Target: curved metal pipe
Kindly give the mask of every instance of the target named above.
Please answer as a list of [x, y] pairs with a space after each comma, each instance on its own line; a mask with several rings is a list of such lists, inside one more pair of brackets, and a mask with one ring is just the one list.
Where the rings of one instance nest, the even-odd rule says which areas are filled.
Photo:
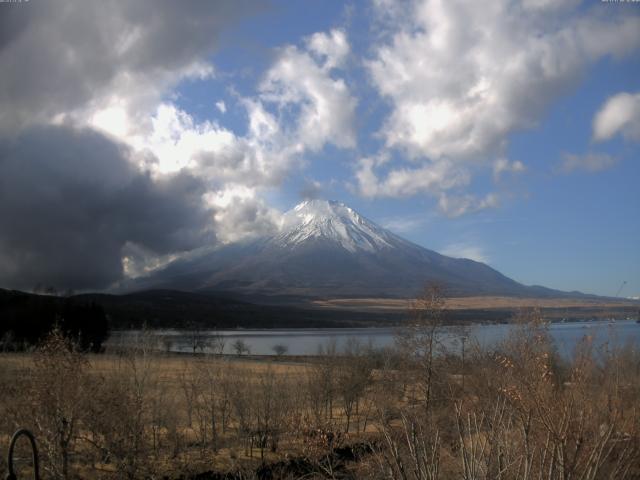
[[15, 445], [19, 437], [24, 435], [29, 439], [32, 450], [32, 454], [34, 474], [34, 480], [40, 480], [39, 473], [38, 452], [34, 435], [28, 429], [18, 429], [13, 435], [10, 442], [7, 458], [8, 473], [5, 480], [17, 480], [17, 478], [13, 468], [13, 457]]

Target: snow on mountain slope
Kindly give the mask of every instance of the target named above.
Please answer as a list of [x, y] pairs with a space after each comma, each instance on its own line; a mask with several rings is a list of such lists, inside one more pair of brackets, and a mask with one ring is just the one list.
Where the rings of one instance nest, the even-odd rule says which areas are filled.
[[355, 252], [359, 250], [373, 252], [382, 248], [392, 248], [392, 234], [366, 219], [349, 207], [339, 202], [319, 200], [309, 200], [298, 205], [284, 215], [282, 232], [273, 239], [272, 243], [287, 248], [292, 248], [311, 239], [323, 239], [336, 242], [349, 252]]

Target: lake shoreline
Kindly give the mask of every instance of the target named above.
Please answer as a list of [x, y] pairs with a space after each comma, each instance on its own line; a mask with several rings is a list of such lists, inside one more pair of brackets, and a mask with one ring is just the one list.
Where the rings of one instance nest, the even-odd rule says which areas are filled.
[[[204, 353], [230, 355], [238, 358], [250, 356], [267, 357], [302, 356], [315, 356], [320, 349], [334, 344], [339, 351], [351, 342], [355, 342], [378, 349], [392, 346], [400, 329], [396, 327], [371, 327], [365, 328], [252, 329], [184, 330], [173, 329], [127, 330], [113, 331], [105, 344], [106, 349], [131, 348], [147, 342], [155, 345], [155, 349], [173, 353]], [[569, 355], [584, 336], [594, 337], [596, 344], [631, 342], [640, 346], [640, 325], [633, 319], [616, 320], [610, 319], [584, 321], [549, 322], [548, 331], [560, 350]], [[462, 337], [473, 340], [484, 347], [489, 347], [505, 338], [517, 324], [474, 324], [461, 328], [457, 326], [440, 326], [437, 333], [441, 342], [452, 352], [459, 350]], [[237, 355], [236, 345], [242, 345], [242, 355]], [[282, 351], [281, 355], [275, 353], [279, 347]]]

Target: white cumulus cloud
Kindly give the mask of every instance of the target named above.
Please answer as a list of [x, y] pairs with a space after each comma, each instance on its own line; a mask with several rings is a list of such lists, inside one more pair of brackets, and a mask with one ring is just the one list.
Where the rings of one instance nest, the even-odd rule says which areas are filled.
[[490, 208], [496, 208], [499, 204], [499, 196], [495, 193], [490, 193], [480, 198], [471, 194], [453, 195], [442, 193], [438, 201], [438, 206], [441, 212], [449, 217], [454, 218], [470, 213], [475, 213]]
[[470, 180], [470, 175], [468, 171], [451, 161], [445, 160], [425, 164], [419, 167], [406, 167], [392, 169], [382, 180], [375, 172], [376, 162], [374, 158], [367, 157], [360, 159], [356, 173], [359, 191], [365, 197], [399, 197], [415, 195], [421, 192], [429, 192], [433, 194], [437, 194], [449, 189], [460, 186], [466, 186]]
[[339, 66], [348, 51], [348, 46], [344, 33], [335, 31], [330, 34], [316, 34], [307, 41], [307, 51], [293, 46], [283, 48], [274, 64], [267, 73], [260, 87], [260, 98], [264, 103], [275, 105], [281, 113], [281, 120], [291, 120], [294, 130], [289, 132], [306, 148], [316, 151], [327, 143], [346, 148], [355, 147], [356, 139], [354, 118], [356, 102], [343, 79], [334, 74], [335, 68]]
[[593, 122], [593, 138], [597, 141], [601, 141], [608, 140], [618, 134], [629, 140], [640, 141], [640, 93], [631, 93], [621, 92], [609, 98], [595, 115]]
[[500, 158], [493, 162], [493, 172], [494, 180], [499, 180], [501, 176], [505, 173], [510, 173], [515, 174], [520, 173], [525, 171], [526, 169], [525, 165], [520, 161], [510, 161], [505, 158]]
[[[470, 185], [474, 175], [484, 169], [491, 169], [496, 182], [507, 172], [518, 173], [526, 170], [524, 163], [505, 158], [510, 133], [536, 126], [551, 103], [574, 88], [589, 66], [605, 56], [624, 57], [640, 48], [640, 16], [607, 9], [605, 15], [601, 5], [585, 10], [570, 2], [496, 0], [491, 2], [424, 0], [409, 1], [400, 8], [389, 8], [389, 0], [375, 2], [383, 10], [379, 16], [386, 28], [366, 65], [373, 85], [391, 108], [379, 132], [384, 141], [384, 149], [400, 152], [390, 164], [380, 165], [361, 159], [355, 175], [361, 193], [365, 196], [405, 196], [425, 194], [440, 198], [440, 209], [467, 212], [498, 204], [489, 196], [472, 208], [464, 190]], [[631, 123], [623, 124], [627, 136], [636, 135]], [[451, 209], [451, 198], [457, 198], [456, 207]], [[455, 190], [443, 198], [442, 192]]]
[[[317, 33], [308, 38], [303, 49], [289, 45], [279, 50], [273, 63], [265, 73], [256, 96], [239, 98], [239, 103], [246, 111], [247, 133], [241, 136], [213, 121], [198, 122], [189, 113], [166, 101], [159, 104], [145, 115], [137, 114], [144, 121], [138, 122], [124, 106], [118, 103], [93, 111], [88, 120], [94, 127], [106, 132], [134, 148], [141, 167], [160, 177], [184, 170], [191, 172], [207, 182], [209, 190], [206, 196], [208, 204], [216, 210], [215, 220], [218, 240], [228, 242], [270, 231], [279, 221], [279, 215], [262, 201], [261, 194], [264, 190], [279, 186], [291, 171], [302, 164], [305, 152], [321, 150], [327, 143], [346, 148], [355, 146], [354, 115], [356, 102], [338, 73], [338, 68], [349, 51], [347, 39], [342, 31]], [[224, 102], [220, 101], [215, 104], [221, 112], [227, 111]]]
[[345, 32], [341, 30], [335, 29], [327, 33], [325, 32], [318, 32], [310, 36], [306, 42], [308, 50], [320, 58], [323, 62], [323, 68], [328, 70], [342, 66], [350, 52], [350, 47]]
[[413, 22], [399, 24], [391, 42], [382, 44], [369, 64], [372, 80], [382, 95], [389, 100], [393, 110], [383, 129], [388, 146], [402, 147], [413, 155], [433, 158], [490, 156], [501, 149], [509, 132], [535, 125], [548, 104], [571, 87], [580, 76], [585, 66], [605, 55], [622, 55], [640, 46], [640, 17], [569, 17], [560, 22], [553, 20], [556, 13], [553, 9], [536, 9], [535, 14], [516, 2], [498, 0], [490, 3], [427, 0], [413, 3]]

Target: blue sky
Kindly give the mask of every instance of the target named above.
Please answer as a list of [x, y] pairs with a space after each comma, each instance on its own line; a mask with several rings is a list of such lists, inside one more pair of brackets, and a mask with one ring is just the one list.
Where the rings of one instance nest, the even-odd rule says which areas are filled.
[[[337, 28], [345, 31], [352, 49], [352, 57], [343, 74], [358, 96], [358, 147], [346, 150], [328, 146], [305, 157], [306, 164], [264, 195], [272, 206], [284, 211], [300, 201], [301, 192], [310, 181], [322, 183], [318, 195], [347, 203], [369, 218], [426, 247], [455, 255], [469, 255], [487, 262], [504, 273], [524, 283], [613, 296], [625, 279], [624, 295], [640, 295], [640, 171], [638, 142], [617, 135], [604, 142], [593, 142], [593, 118], [607, 100], [620, 92], [638, 92], [640, 88], [640, 58], [638, 49], [620, 59], [605, 56], [582, 66], [582, 71], [536, 116], [534, 125], [515, 129], [504, 136], [506, 157], [522, 162], [527, 169], [520, 174], [495, 183], [490, 169], [476, 173], [466, 192], [477, 195], [494, 189], [503, 195], [497, 207], [452, 217], [438, 210], [437, 200], [426, 193], [390, 198], [364, 198], [351, 188], [357, 155], [375, 154], [382, 144], [377, 134], [390, 108], [370, 83], [363, 62], [375, 56], [375, 35], [372, 31], [376, 13], [373, 6], [365, 3], [321, 2], [283, 2], [245, 22], [238, 31], [230, 33], [220, 52], [211, 57], [217, 69], [230, 77], [181, 86], [181, 107], [188, 109], [197, 101], [205, 106], [202, 110], [194, 109], [201, 118], [215, 119], [240, 135], [245, 133], [246, 121], [244, 109], [236, 106], [233, 90], [252, 95], [269, 65], [276, 50], [284, 45], [301, 45], [309, 35]], [[617, 160], [610, 168], [592, 172], [579, 167], [565, 174], [557, 171], [565, 154], [584, 155], [592, 151], [612, 156]], [[581, 10], [613, 10], [612, 6], [591, 4], [571, 12], [578, 16]], [[211, 106], [217, 98], [224, 100], [229, 110], [223, 116]], [[638, 17], [640, 8], [626, 8], [624, 15]]]
[[[126, 149], [126, 161], [162, 189], [183, 175], [197, 180], [206, 225], [177, 225], [161, 248], [145, 237], [122, 234], [112, 246], [117, 272], [104, 277], [136, 276], [210, 241], [231, 242], [276, 231], [281, 214], [307, 197], [341, 200], [370, 219], [423, 246], [450, 255], [478, 259], [523, 283], [613, 296], [624, 280], [623, 296], [640, 296], [640, 3], [624, 3], [532, 0], [491, 2], [420, 0], [397, 2], [392, 0], [299, 2], [246, 0], [205, 5], [186, 1], [181, 8], [150, 2], [116, 7], [92, 27], [112, 39], [101, 44], [80, 27], [107, 7], [94, 0], [64, 11], [34, 1], [10, 11], [25, 16], [24, 27], [0, 55], [9, 96], [0, 96], [0, 141], [43, 125], [91, 129]], [[23, 270], [15, 258], [38, 258], [37, 246], [32, 251], [0, 257], [6, 272]], [[45, 85], [23, 79], [45, 76], [38, 68], [45, 68], [52, 81]], [[144, 8], [155, 9], [156, 22], [144, 21]], [[0, 233], [0, 244], [8, 252], [13, 239]], [[53, 267], [38, 274], [55, 282], [57, 273]]]

